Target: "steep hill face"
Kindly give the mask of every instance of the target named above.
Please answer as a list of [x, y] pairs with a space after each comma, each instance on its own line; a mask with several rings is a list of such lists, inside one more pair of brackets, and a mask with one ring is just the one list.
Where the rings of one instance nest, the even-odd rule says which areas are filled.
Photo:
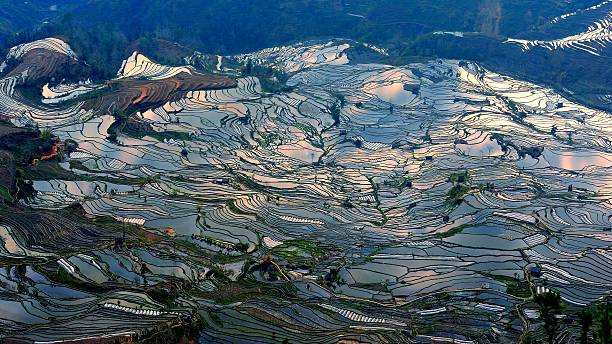
[[[101, 342], [148, 337], [168, 327], [194, 328], [188, 331], [202, 342], [223, 343], [281, 342], [333, 344], [340, 340], [379, 343], [446, 342], [512, 344], [521, 336], [532, 342], [543, 341], [532, 297], [549, 288], [560, 291], [569, 313], [610, 294], [612, 264], [610, 200], [612, 196], [612, 114], [576, 103], [546, 87], [498, 73], [471, 62], [439, 59], [399, 66], [384, 64], [388, 51], [351, 40], [325, 40], [270, 48], [246, 54], [217, 56], [194, 53], [186, 61], [211, 70], [212, 76], [189, 65], [167, 66], [136, 52], [126, 58], [113, 78], [104, 82], [60, 82], [40, 66], [22, 67], [23, 73], [10, 74], [20, 65], [11, 65], [0, 77], [0, 115], [19, 127], [49, 128], [40, 144], [37, 130], [0, 126], [0, 197], [13, 198], [18, 161], [1, 150], [40, 155], [39, 165], [23, 164], [21, 178], [30, 195], [0, 208], [0, 290], [2, 339], [30, 342], [81, 341]], [[73, 59], [74, 50], [58, 39], [46, 39], [10, 50], [17, 63], [36, 51]], [[34, 73], [43, 85], [24, 94], [22, 74]], [[566, 343], [574, 343], [575, 326], [570, 321], [561, 324]], [[284, 85], [273, 91], [266, 90], [266, 77]], [[368, 49], [370, 64], [351, 59], [365, 55]], [[501, 46], [523, 53], [518, 46], [501, 42]], [[50, 166], [41, 160], [48, 156], [58, 162]], [[181, 342], [169, 333], [163, 342]]]
[[580, 9], [557, 16], [546, 23], [526, 32], [507, 38], [503, 36], [494, 37], [476, 33], [468, 33], [424, 36], [410, 44], [403, 54], [407, 56], [430, 56], [467, 59], [480, 62], [494, 69], [549, 85], [563, 92], [570, 97], [597, 107], [608, 109], [612, 109], [612, 71], [609, 67], [609, 61], [612, 56], [612, 4], [608, 1], [601, 1], [591, 6], [584, 5]]
[[131, 57], [124, 61], [116, 79], [108, 81], [103, 89], [104, 93], [98, 97], [88, 99], [82, 108], [99, 114], [108, 113], [130, 115], [138, 109], [146, 110], [173, 100], [183, 98], [188, 91], [209, 90], [217, 90], [237, 87], [236, 81], [226, 77], [198, 72], [191, 67], [171, 67], [158, 64], [141, 54], [134, 52]]
[[535, 47], [551, 50], [571, 50], [589, 53], [596, 56], [609, 55], [612, 50], [607, 49], [612, 43], [612, 2], [608, 1], [604, 1], [599, 4], [576, 11], [564, 14], [555, 18], [548, 23], [542, 26], [535, 32], [527, 35], [534, 39], [509, 38], [507, 42], [521, 45], [523, 52]]
[[230, 78], [199, 72], [192, 67], [169, 67], [158, 64], [135, 51], [131, 57], [125, 60], [115, 78], [95, 85], [88, 81], [88, 66], [79, 60], [78, 56], [67, 43], [57, 38], [47, 38], [19, 45], [10, 49], [0, 68], [0, 110], [3, 116], [20, 125], [34, 125], [37, 119], [55, 117], [70, 121], [77, 121], [84, 116], [106, 114], [127, 117], [142, 107], [149, 108], [175, 98], [184, 96], [189, 91], [213, 89], [223, 89], [236, 87], [236, 82]]
[[79, 5], [85, 4], [88, 0], [36, 0], [24, 1], [0, 0], [0, 42], [7, 40], [15, 33], [33, 29], [43, 24], [44, 22], [53, 20], [59, 16], [73, 9]]
[[7, 70], [7, 77], [17, 79], [21, 85], [35, 85], [38, 83], [45, 82], [51, 78], [57, 76], [67, 76], [72, 68], [78, 64], [77, 56], [67, 44], [61, 40], [56, 38], [50, 38], [23, 44], [10, 49], [1, 71]]
[[[480, 0], [452, 1], [448, 0], [428, 1], [367, 0], [343, 1], [275, 1], [253, 0], [246, 6], [238, 0], [172, 1], [151, 0], [144, 3], [132, 0], [91, 0], [62, 5], [49, 20], [51, 24], [40, 26], [34, 37], [62, 36], [92, 69], [91, 77], [102, 80], [113, 77], [117, 65], [134, 50], [142, 51], [156, 60], [172, 64], [181, 64], [180, 56], [185, 56], [185, 48], [212, 54], [247, 52], [309, 39], [340, 37], [370, 42], [405, 54], [395, 63], [402, 63], [413, 57], [439, 57], [472, 59], [524, 77], [528, 75], [541, 82], [546, 82], [560, 89], [565, 87], [577, 93], [602, 93], [597, 90], [605, 86], [606, 77], [596, 68], [590, 83], [573, 89], [581, 70], [600, 65], [599, 61], [592, 62], [589, 57], [578, 56], [573, 63], [568, 62], [564, 54], [530, 53], [525, 56], [498, 43], [508, 37], [524, 50], [540, 46], [544, 49], [559, 47], [595, 52], [601, 43], [609, 39], [606, 29], [598, 29], [598, 25], [607, 27], [608, 23], [603, 15], [610, 5], [599, 0], [569, 1], [547, 0], [538, 1]], [[470, 38], [466, 41], [443, 35], [431, 38], [431, 34], [442, 32], [459, 33]], [[498, 61], [501, 50], [509, 55], [506, 62]], [[554, 74], [547, 73], [549, 64]], [[112, 17], [112, 26], [107, 19]]]
[[524, 34], [527, 39], [517, 38], [510, 38], [504, 43], [520, 45], [523, 56], [518, 59], [531, 61], [533, 70], [541, 62], [541, 71], [549, 70], [543, 74], [533, 73], [540, 80], [552, 80], [558, 88], [567, 90], [571, 96], [593, 105], [608, 109], [612, 109], [612, 70], [609, 66], [609, 62], [612, 57], [612, 1], [601, 1], [594, 5], [582, 8], [562, 15], [541, 26], [532, 33]]
[[[243, 2], [235, 0], [191, 1], [180, 0], [171, 2], [155, 0], [144, 2], [130, 0], [92, 0], [69, 9], [70, 15], [54, 22], [64, 25], [64, 32], [77, 29], [90, 30], [100, 25], [106, 26], [107, 18], [113, 18], [113, 26], [105, 29], [118, 30], [131, 40], [148, 33], [202, 50], [220, 51], [224, 53], [244, 52], [296, 41], [327, 36], [365, 39], [373, 43], [387, 43], [399, 39], [404, 40], [435, 31], [449, 31], [482, 32], [493, 35], [515, 35], [543, 24], [562, 14], [576, 10], [580, 4], [553, 0], [534, 1], [486, 0], [472, 0], [460, 1], [440, 0], [436, 1], [358, 0], [349, 2], [343, 0], [327, 1], [290, 0], [273, 1], [255, 0], [245, 7]], [[582, 6], [595, 4], [593, 0], [580, 1]]]
[[609, 15], [612, 10], [612, 1], [606, 0], [599, 0], [594, 3], [581, 3], [575, 10], [563, 13], [557, 16], [551, 20], [530, 31], [523, 34], [519, 38], [542, 40], [552, 40], [561, 38], [573, 34], [587, 31], [594, 26], [594, 24]]
[[484, 0], [481, 4], [479, 10], [479, 17], [480, 27], [479, 31], [485, 34], [496, 36], [500, 35], [500, 22], [502, 18], [502, 6], [500, 0]]

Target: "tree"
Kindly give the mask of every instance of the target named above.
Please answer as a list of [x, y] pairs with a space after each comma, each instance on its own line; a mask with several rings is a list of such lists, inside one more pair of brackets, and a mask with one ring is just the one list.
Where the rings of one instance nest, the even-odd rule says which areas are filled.
[[45, 128], [41, 131], [40, 136], [41, 140], [46, 141], [50, 140], [52, 136], [51, 131], [49, 128]]
[[612, 305], [608, 299], [605, 303], [599, 305], [597, 313], [597, 317], [600, 323], [598, 331], [598, 336], [601, 344], [612, 344], [612, 330], [611, 325]]
[[580, 337], [580, 344], [587, 344], [588, 342], [588, 333], [591, 326], [593, 322], [593, 313], [588, 309], [587, 309], [580, 311], [578, 314], [580, 321], [581, 332]]
[[245, 253], [247, 252], [249, 248], [249, 244], [248, 243], [244, 243], [240, 242], [234, 244], [234, 249], [240, 252]]
[[252, 74], [253, 70], [253, 64], [251, 60], [249, 59], [248, 59], [245, 66], [242, 74], [247, 76]]
[[556, 316], [560, 314], [563, 309], [563, 306], [559, 292], [549, 291], [545, 293], [536, 295], [534, 300], [538, 305], [541, 318], [544, 322], [544, 329], [547, 336], [549, 344], [554, 344], [554, 339], [559, 329], [559, 325]]

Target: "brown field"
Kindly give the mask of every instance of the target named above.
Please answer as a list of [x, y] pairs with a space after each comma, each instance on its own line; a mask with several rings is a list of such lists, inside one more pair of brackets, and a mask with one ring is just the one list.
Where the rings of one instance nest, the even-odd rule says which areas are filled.
[[198, 74], [190, 75], [186, 73], [182, 73], [174, 77], [161, 80], [140, 80], [130, 79], [112, 80], [107, 83], [108, 88], [110, 91], [98, 97], [86, 101], [84, 107], [87, 110], [93, 110], [100, 114], [131, 114], [138, 110], [142, 110], [161, 105], [168, 101], [179, 99], [185, 95], [189, 91], [233, 88], [237, 86], [236, 81], [226, 77], [209, 74]]

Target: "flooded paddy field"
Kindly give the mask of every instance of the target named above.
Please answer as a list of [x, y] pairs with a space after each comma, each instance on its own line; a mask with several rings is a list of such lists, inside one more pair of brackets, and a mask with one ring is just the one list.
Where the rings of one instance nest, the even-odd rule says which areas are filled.
[[[115, 139], [109, 140], [116, 117], [84, 109], [79, 97], [102, 86], [53, 88], [78, 93], [63, 106], [27, 103], [18, 96], [17, 75], [0, 79], [0, 107], [7, 119], [19, 126], [30, 124], [48, 128], [62, 141], [70, 140], [79, 144], [60, 163], [74, 177], [31, 180], [35, 194], [21, 201], [29, 214], [3, 214], [0, 221], [0, 321], [5, 327], [0, 336], [43, 342], [65, 339], [136, 337], [169, 323], [200, 317], [203, 324], [199, 337], [201, 343], [304, 342], [333, 343], [343, 339], [367, 343], [404, 342], [512, 343], [529, 331], [535, 305], [529, 298], [544, 288], [557, 290], [568, 305], [587, 305], [609, 294], [612, 287], [612, 115], [571, 102], [551, 90], [489, 71], [467, 61], [439, 60], [403, 66], [351, 63], [349, 51], [356, 43], [334, 42], [268, 49], [248, 55], [219, 58], [218, 69], [231, 74], [233, 65], [251, 62], [289, 74], [288, 91], [267, 93], [256, 76], [236, 76], [235, 88], [191, 90], [176, 99], [134, 112], [129, 119], [147, 130], [117, 132]], [[125, 63], [117, 79], [162, 80], [192, 73], [192, 67], [164, 67], [136, 54]], [[64, 220], [52, 219], [50, 214], [60, 211]]]

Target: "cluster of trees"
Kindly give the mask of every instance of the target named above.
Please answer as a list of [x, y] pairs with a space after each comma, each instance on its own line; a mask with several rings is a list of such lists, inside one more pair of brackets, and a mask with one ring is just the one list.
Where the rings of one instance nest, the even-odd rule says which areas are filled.
[[594, 319], [598, 324], [593, 334], [595, 344], [596, 343], [608, 344], [612, 343], [612, 303], [607, 299], [606, 302], [599, 304], [595, 310], [591, 309], [585, 309], [579, 313], [580, 324], [581, 328], [580, 341], [581, 344], [594, 343], [589, 340], [589, 334], [592, 330]]
[[244, 76], [254, 76], [258, 78], [261, 84], [263, 91], [272, 93], [279, 92], [289, 92], [293, 89], [285, 84], [289, 78], [289, 75], [281, 71], [265, 66], [255, 64], [249, 59], [240, 73]]
[[[612, 304], [610, 298], [593, 308], [588, 308], [581, 310], [578, 314], [580, 329], [579, 340], [580, 344], [596, 344], [594, 343], [608, 344], [612, 344]], [[548, 344], [554, 344], [561, 328], [559, 320], [565, 307], [558, 292], [548, 291], [548, 292], [536, 295], [533, 300], [538, 306], [540, 318], [543, 322], [543, 327]]]

